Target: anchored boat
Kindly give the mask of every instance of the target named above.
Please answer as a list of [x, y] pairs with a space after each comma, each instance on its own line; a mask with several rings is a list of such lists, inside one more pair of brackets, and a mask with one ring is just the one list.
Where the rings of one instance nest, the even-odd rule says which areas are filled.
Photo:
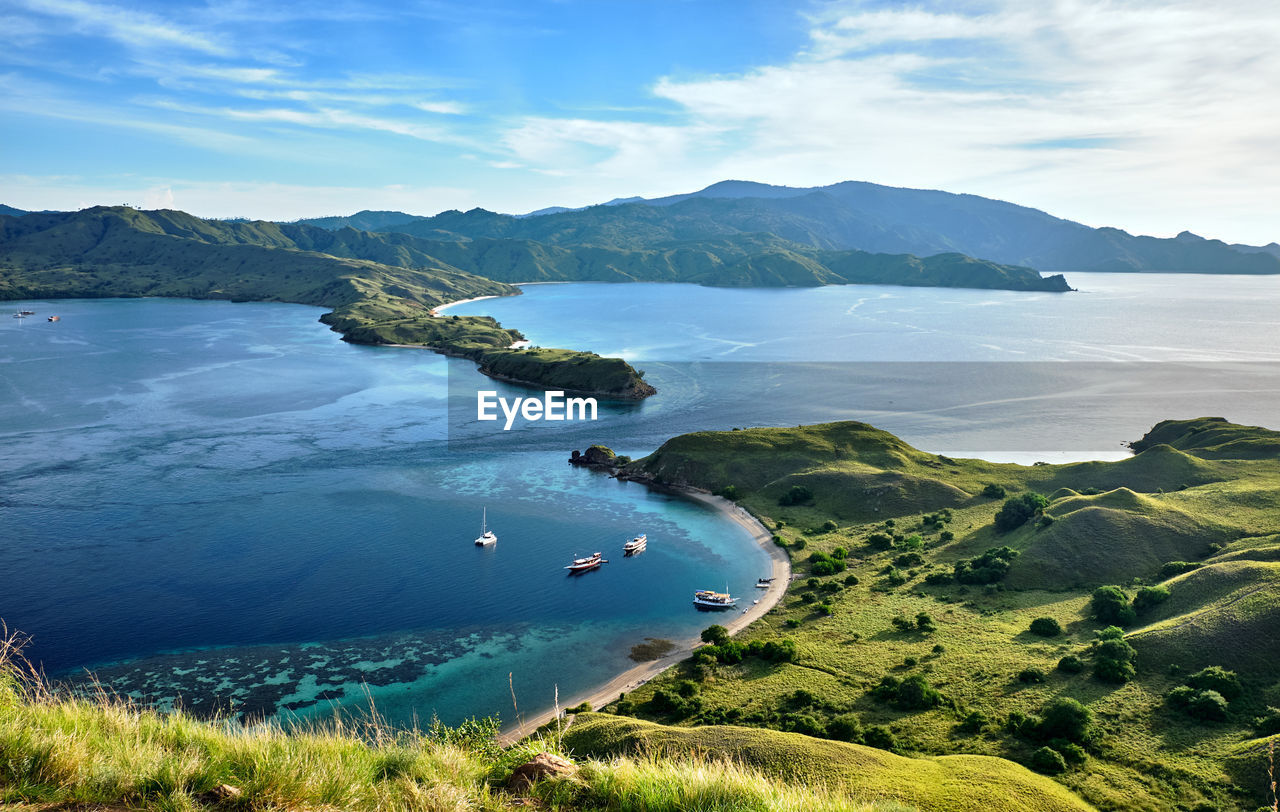
[[647, 534], [641, 534], [624, 544], [624, 554], [628, 556], [640, 552], [644, 550], [647, 544]]
[[582, 573], [599, 567], [604, 562], [601, 552], [596, 552], [592, 556], [575, 559], [572, 564], [565, 567], [572, 574]]
[[495, 534], [491, 531], [487, 529], [487, 508], [482, 508], [482, 533], [479, 537], [475, 539], [475, 545], [480, 546], [488, 546], [496, 543], [497, 539]]
[[711, 590], [700, 590], [695, 592], [693, 602], [694, 606], [702, 609], [721, 610], [733, 608], [736, 604], [738, 599], [733, 597], [728, 592], [722, 593]]

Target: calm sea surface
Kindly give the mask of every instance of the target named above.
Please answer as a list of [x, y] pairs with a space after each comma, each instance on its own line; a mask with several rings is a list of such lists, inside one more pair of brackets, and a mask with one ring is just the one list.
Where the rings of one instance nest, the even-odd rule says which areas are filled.
[[[644, 454], [681, 431], [853, 418], [875, 423], [927, 450], [1017, 460], [1115, 456], [1159, 419], [1211, 414], [1278, 427], [1280, 278], [1072, 274], [1078, 293], [1060, 295], [877, 287], [731, 291], [679, 285], [547, 285], [526, 287], [525, 296], [457, 305], [449, 312], [492, 314], [541, 345], [585, 348], [634, 360], [661, 392], [643, 404], [605, 405], [594, 424], [530, 424], [506, 433], [445, 409], [485, 387], [509, 396], [530, 394], [480, 377], [470, 363], [415, 350], [350, 346], [315, 321], [321, 311], [303, 306], [169, 300], [116, 300], [13, 303], [38, 314], [0, 321], [0, 618], [34, 638], [27, 652], [50, 672], [70, 677], [89, 666], [121, 690], [208, 708], [215, 696], [241, 710], [308, 715], [375, 703], [395, 721], [511, 712], [509, 673], [523, 711], [584, 691], [628, 666], [627, 650], [647, 637], [685, 638], [710, 622], [688, 603], [693, 589], [725, 586], [748, 597], [768, 561], [741, 530], [700, 507], [565, 465], [569, 450], [604, 441], [621, 453]], [[562, 568], [571, 558], [597, 550], [612, 560], [597, 572], [570, 579]], [[494, 549], [474, 548], [483, 507], [500, 540]], [[651, 537], [647, 553], [623, 561], [621, 542], [640, 531]]]

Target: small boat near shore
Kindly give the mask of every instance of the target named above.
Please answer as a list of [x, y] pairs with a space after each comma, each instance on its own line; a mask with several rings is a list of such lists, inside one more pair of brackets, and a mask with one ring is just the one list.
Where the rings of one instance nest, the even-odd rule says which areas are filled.
[[608, 563], [602, 557], [602, 552], [596, 552], [591, 556], [575, 559], [572, 563], [564, 568], [571, 574], [577, 574], [598, 568], [603, 563]]
[[482, 508], [482, 532], [480, 536], [476, 538], [474, 542], [476, 546], [488, 546], [496, 543], [497, 539], [495, 534], [487, 528], [487, 508]]
[[699, 590], [695, 592], [693, 602], [694, 606], [700, 609], [719, 610], [734, 608], [738, 599], [733, 597], [727, 592], [721, 593], [710, 590]]
[[50, 315], [47, 320], [50, 322], [56, 322], [60, 321], [60, 316], [54, 315]]
[[625, 543], [623, 549], [625, 555], [629, 556], [641, 552], [646, 548], [647, 542], [647, 534], [642, 534]]
[[756, 588], [767, 589], [772, 585], [774, 578], [770, 577], [771, 578], [758, 578], [756, 584], [755, 583]]

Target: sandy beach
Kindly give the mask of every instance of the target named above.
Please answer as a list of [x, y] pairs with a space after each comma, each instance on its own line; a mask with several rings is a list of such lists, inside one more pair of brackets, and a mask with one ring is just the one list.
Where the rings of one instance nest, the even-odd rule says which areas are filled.
[[432, 315], [438, 315], [445, 310], [452, 307], [466, 303], [479, 301], [489, 299], [500, 298], [496, 295], [474, 297], [450, 302], [437, 306], [431, 310]]
[[[774, 579], [768, 590], [755, 590], [755, 596], [742, 595], [743, 600], [759, 599], [759, 603], [748, 606], [746, 612], [707, 613], [707, 626], [719, 622], [733, 635], [761, 617], [782, 599], [791, 576], [789, 559], [785, 551], [772, 542], [772, 533], [749, 513], [729, 500], [701, 491], [683, 489], [678, 492], [680, 496], [707, 505], [746, 529], [770, 555], [772, 568], [769, 575]], [[589, 702], [594, 710], [616, 700], [621, 693], [628, 692], [644, 684], [663, 671], [688, 657], [703, 642], [696, 637], [676, 642], [672, 652], [658, 660], [639, 663], [588, 693], [560, 699], [561, 710]], [[555, 708], [545, 708], [523, 718], [519, 723], [502, 731], [500, 739], [503, 743], [512, 743], [528, 735], [555, 716]]]

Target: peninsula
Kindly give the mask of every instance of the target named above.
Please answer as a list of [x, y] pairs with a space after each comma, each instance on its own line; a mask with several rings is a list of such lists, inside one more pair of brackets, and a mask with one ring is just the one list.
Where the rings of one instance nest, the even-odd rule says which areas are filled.
[[514, 349], [524, 336], [488, 317], [436, 316], [432, 310], [448, 303], [476, 297], [519, 295], [517, 287], [471, 274], [441, 262], [409, 267], [300, 249], [280, 235], [273, 224], [248, 224], [203, 220], [178, 211], [144, 212], [125, 207], [97, 207], [73, 213], [33, 213], [18, 217], [0, 216], [0, 299], [138, 297], [170, 297], [285, 302], [332, 308], [319, 319], [352, 343], [419, 346], [474, 361], [485, 375], [539, 388], [572, 390], [604, 398], [636, 400], [657, 392], [624, 360], [568, 349]]

